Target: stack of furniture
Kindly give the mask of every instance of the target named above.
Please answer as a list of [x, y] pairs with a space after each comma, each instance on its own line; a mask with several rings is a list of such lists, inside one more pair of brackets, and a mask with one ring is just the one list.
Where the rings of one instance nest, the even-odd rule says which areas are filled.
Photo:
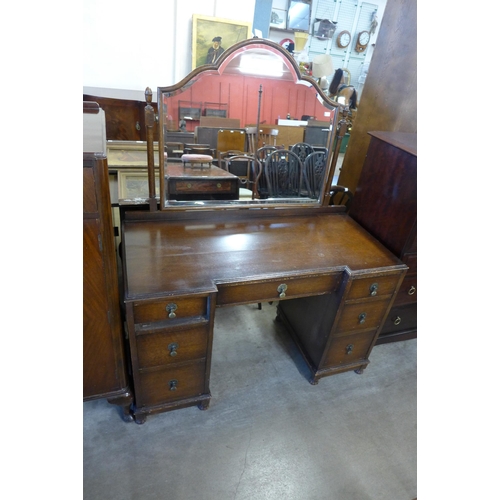
[[417, 134], [409, 133], [376, 131], [368, 133], [371, 137], [368, 151], [350, 210], [350, 216], [364, 227], [404, 262], [409, 268], [408, 272], [382, 330], [377, 344], [417, 337], [417, 152]]

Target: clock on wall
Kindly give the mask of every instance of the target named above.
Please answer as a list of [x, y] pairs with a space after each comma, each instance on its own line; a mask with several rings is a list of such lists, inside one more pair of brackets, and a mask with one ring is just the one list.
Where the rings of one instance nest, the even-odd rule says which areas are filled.
[[351, 40], [351, 35], [349, 31], [345, 30], [343, 31], [342, 31], [338, 34], [336, 42], [338, 47], [343, 48], [345, 48], [350, 44]]
[[370, 39], [370, 33], [367, 31], [361, 31], [358, 35], [356, 46], [355, 48], [356, 52], [360, 53], [365, 51]]

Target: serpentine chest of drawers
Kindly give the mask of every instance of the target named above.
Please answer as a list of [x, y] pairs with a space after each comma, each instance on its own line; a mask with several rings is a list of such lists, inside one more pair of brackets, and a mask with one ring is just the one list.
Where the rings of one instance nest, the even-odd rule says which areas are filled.
[[268, 301], [278, 301], [278, 318], [285, 324], [310, 368], [310, 382], [315, 385], [321, 377], [350, 370], [361, 373], [368, 364], [369, 355], [408, 268], [337, 206], [311, 210], [302, 209], [165, 212], [126, 212], [122, 224], [124, 296], [135, 396], [133, 411], [136, 422], [143, 423], [149, 414], [195, 405], [206, 410], [210, 400], [210, 370], [215, 315], [217, 307]]

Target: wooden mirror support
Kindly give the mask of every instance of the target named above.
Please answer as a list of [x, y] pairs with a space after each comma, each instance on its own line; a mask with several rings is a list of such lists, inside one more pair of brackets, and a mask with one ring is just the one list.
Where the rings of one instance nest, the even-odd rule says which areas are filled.
[[[303, 206], [309, 208], [324, 206], [329, 204], [329, 188], [332, 182], [342, 140], [347, 130], [347, 116], [348, 108], [330, 99], [321, 89], [315, 79], [301, 74], [300, 68], [291, 54], [278, 44], [268, 40], [253, 38], [236, 44], [228, 48], [215, 63], [198, 67], [177, 84], [166, 87], [158, 87], [158, 116], [152, 105], [152, 90], [148, 87], [145, 92], [147, 105], [145, 109], [145, 122], [147, 131], [149, 204], [151, 212], [158, 209], [158, 196], [160, 210], [171, 209], [231, 207], [241, 208]], [[165, 153], [168, 140], [168, 131], [174, 121], [175, 112], [183, 102], [215, 101], [214, 95], [220, 101], [227, 100], [227, 118], [241, 120], [240, 128], [255, 127], [273, 127], [272, 123], [283, 121], [278, 118], [291, 114], [286, 110], [292, 101], [298, 116], [317, 116], [328, 119], [317, 122], [327, 124], [323, 130], [328, 131], [325, 143], [328, 156], [323, 185], [318, 199], [301, 198], [236, 200], [179, 201], [169, 202], [165, 187], [165, 165], [167, 161]], [[160, 194], [155, 192], [155, 178], [153, 129], [158, 123], [159, 185]], [[255, 59], [259, 62], [253, 66], [255, 73], [245, 73], [242, 62], [244, 58]], [[278, 69], [276, 75], [258, 73], [268, 63]], [[212, 102], [206, 104], [222, 104]]]

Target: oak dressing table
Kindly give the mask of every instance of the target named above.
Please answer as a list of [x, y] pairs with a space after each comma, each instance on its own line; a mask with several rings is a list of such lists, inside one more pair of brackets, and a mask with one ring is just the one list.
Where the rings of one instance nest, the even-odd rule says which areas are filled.
[[[158, 206], [155, 192], [153, 156], [149, 156], [150, 196], [149, 210], [123, 210], [121, 224], [124, 304], [135, 397], [132, 412], [137, 423], [143, 423], [148, 415], [194, 405], [206, 410], [210, 400], [210, 374], [216, 308], [236, 305], [271, 301], [277, 303], [277, 317], [287, 328], [310, 369], [310, 383], [317, 384], [320, 378], [349, 370], [361, 373], [369, 363], [369, 356], [408, 267], [345, 213], [345, 207], [328, 206], [328, 191], [346, 123], [339, 115], [339, 105], [327, 99], [313, 78], [301, 78], [299, 68], [291, 56], [279, 45], [254, 38], [229, 48], [214, 65], [194, 71], [195, 76], [205, 71], [215, 73], [222, 68], [228, 68], [234, 55], [257, 47], [260, 56], [266, 50], [281, 57], [294, 79], [322, 98], [327, 109], [332, 111], [329, 137], [328, 168], [319, 200], [301, 199], [210, 202], [170, 202], [165, 194], [165, 166], [160, 159], [160, 202]], [[159, 151], [163, 151], [166, 119], [171, 110], [166, 103], [175, 90], [158, 88], [160, 123]], [[146, 115], [146, 122], [152, 128], [155, 120]], [[190, 79], [186, 78], [183, 83], [192, 90]], [[154, 144], [150, 135], [147, 144]]]

